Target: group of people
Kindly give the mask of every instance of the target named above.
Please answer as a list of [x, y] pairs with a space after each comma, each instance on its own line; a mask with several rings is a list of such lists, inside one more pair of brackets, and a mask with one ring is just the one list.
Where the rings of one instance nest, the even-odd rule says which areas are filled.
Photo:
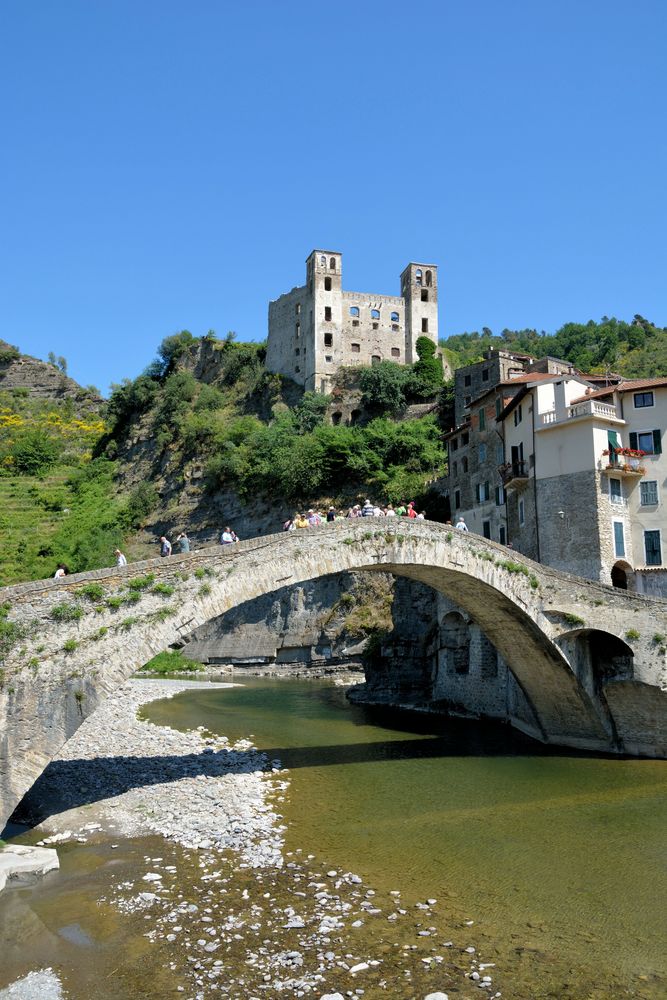
[[331, 505], [325, 515], [311, 508], [306, 512], [298, 512], [284, 522], [283, 531], [291, 531], [304, 528], [316, 527], [324, 523], [329, 523], [350, 518], [367, 517], [387, 517], [402, 516], [414, 519], [424, 520], [426, 516], [425, 512], [417, 512], [413, 502], [401, 504], [395, 507], [391, 504], [381, 507], [366, 499], [363, 505], [357, 504], [349, 508], [346, 512]]
[[[160, 550], [160, 557], [170, 557], [173, 553], [180, 554], [191, 552], [191, 544], [186, 532], [181, 532], [177, 537], [173, 547], [170, 540], [165, 535], [161, 536], [159, 540]], [[126, 565], [126, 561], [119, 563], [117, 557], [117, 565]]]

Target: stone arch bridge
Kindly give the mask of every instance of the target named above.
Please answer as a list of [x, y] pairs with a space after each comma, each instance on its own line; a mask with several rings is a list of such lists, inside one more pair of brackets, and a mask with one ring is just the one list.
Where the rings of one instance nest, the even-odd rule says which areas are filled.
[[477, 623], [507, 663], [531, 707], [531, 721], [510, 720], [544, 742], [592, 750], [650, 756], [665, 756], [667, 604], [549, 569], [492, 542], [431, 522], [365, 520], [258, 538], [228, 546], [213, 546], [185, 555], [75, 575], [61, 581], [49, 580], [22, 584], [0, 590], [4, 630], [0, 632], [2, 663], [0, 702], [0, 819], [5, 819], [60, 748], [98, 704], [154, 655], [184, 638], [206, 621], [262, 594], [314, 578], [350, 571], [388, 572], [422, 582], [450, 597]]

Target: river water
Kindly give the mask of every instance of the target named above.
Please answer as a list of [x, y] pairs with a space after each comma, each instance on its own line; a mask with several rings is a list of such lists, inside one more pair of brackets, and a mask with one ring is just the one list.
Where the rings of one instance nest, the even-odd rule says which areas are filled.
[[[462, 928], [504, 985], [503, 996], [518, 998], [655, 998], [667, 996], [667, 914], [664, 891], [667, 770], [666, 762], [610, 759], [546, 749], [502, 726], [349, 705], [342, 689], [320, 682], [243, 678], [243, 688], [188, 691], [144, 708], [148, 720], [184, 730], [202, 725], [233, 740], [247, 737], [289, 769], [290, 789], [282, 808], [287, 826], [286, 850], [315, 854], [324, 866], [357, 872], [382, 895], [399, 889], [406, 904], [434, 897], [452, 927]], [[0, 897], [0, 928], [12, 973], [56, 961], [69, 963], [72, 995], [84, 996], [89, 985], [113, 973], [118, 947], [129, 948], [146, 966], [115, 993], [97, 989], [99, 996], [161, 996], [170, 991], [168, 976], [160, 987], [161, 968], [152, 968], [150, 943], [136, 937], [141, 916], [120, 918], [95, 902], [114, 867], [139, 868], [146, 854], [179, 855], [179, 878], [187, 879], [187, 854], [155, 837], [122, 842], [112, 855], [108, 845], [67, 845], [61, 874], [31, 888], [9, 892]], [[407, 990], [400, 997], [422, 997]]]

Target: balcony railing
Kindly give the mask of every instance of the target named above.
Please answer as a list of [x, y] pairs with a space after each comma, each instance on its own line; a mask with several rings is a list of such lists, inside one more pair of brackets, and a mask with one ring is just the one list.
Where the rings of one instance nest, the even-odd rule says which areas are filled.
[[598, 468], [604, 473], [617, 476], [643, 476], [646, 472], [646, 468], [641, 462], [639, 458], [633, 458], [621, 455], [607, 454], [603, 454], [599, 463]]
[[585, 400], [566, 407], [563, 411], [552, 410], [539, 414], [539, 424], [543, 427], [565, 422], [569, 420], [588, 416], [599, 417], [607, 419], [612, 419], [618, 422], [622, 422], [614, 405], [603, 403], [597, 400]]
[[528, 480], [527, 464], [524, 459], [511, 462], [499, 466], [499, 472], [503, 485], [506, 489], [523, 483]]

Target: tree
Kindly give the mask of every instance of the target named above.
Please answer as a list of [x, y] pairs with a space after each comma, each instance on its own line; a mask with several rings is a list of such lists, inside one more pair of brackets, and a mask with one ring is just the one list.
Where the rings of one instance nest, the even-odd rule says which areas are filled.
[[376, 411], [393, 413], [400, 409], [405, 403], [405, 392], [407, 380], [411, 372], [410, 369], [389, 361], [383, 361], [362, 371], [359, 382], [362, 393], [362, 400], [366, 406]]
[[436, 346], [428, 337], [422, 336], [416, 340], [416, 349], [419, 359], [413, 366], [413, 382], [415, 394], [424, 397], [435, 395], [443, 385], [443, 371], [441, 358], [436, 355]]

